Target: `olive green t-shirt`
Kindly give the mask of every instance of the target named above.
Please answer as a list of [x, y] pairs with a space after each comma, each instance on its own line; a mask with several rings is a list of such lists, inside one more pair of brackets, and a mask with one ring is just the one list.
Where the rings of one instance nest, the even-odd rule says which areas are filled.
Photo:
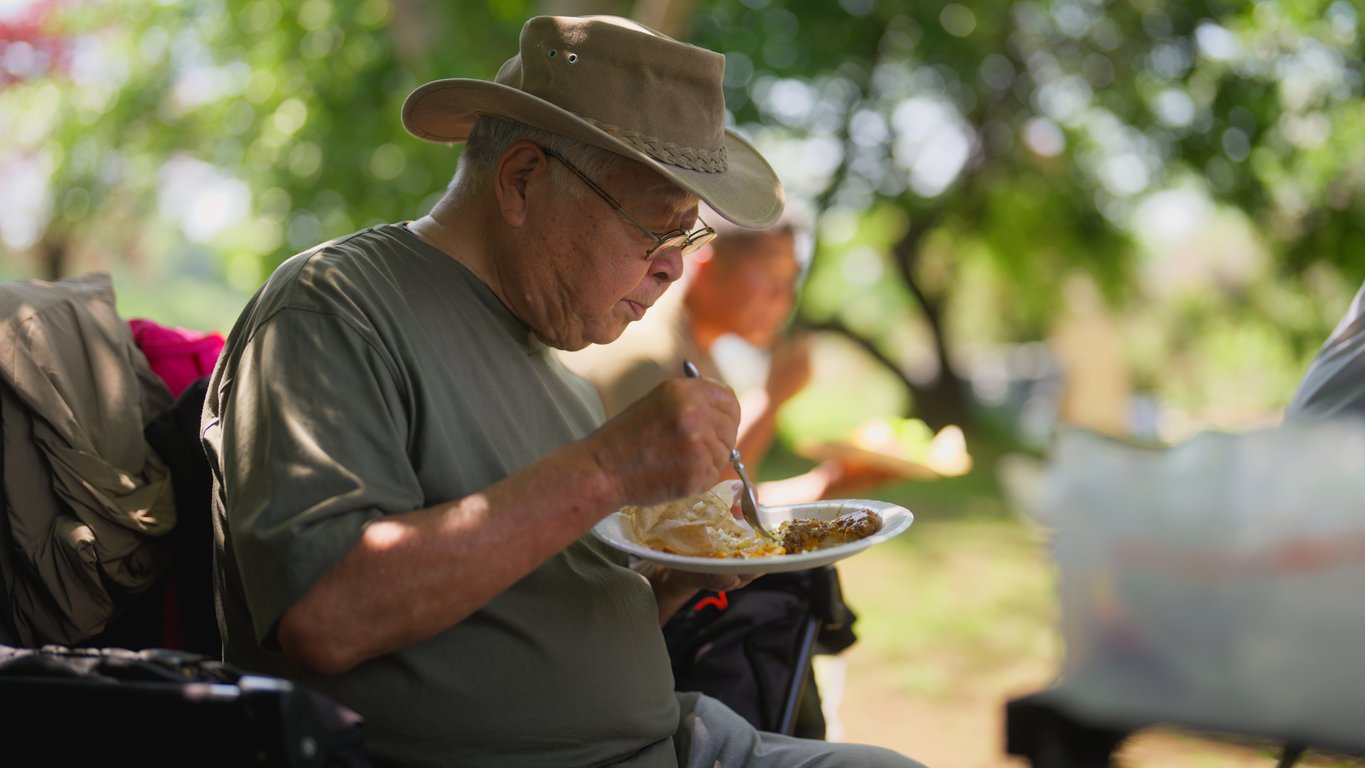
[[469, 270], [400, 226], [379, 226], [321, 246], [286, 261], [253, 298], [232, 332], [211, 383], [204, 415], [204, 441], [215, 475], [216, 570], [227, 661], [251, 669], [295, 679], [339, 700], [365, 716], [367, 741], [378, 764], [554, 768], [609, 764], [672, 765], [678, 706], [651, 590], [618, 553], [586, 535], [467, 619], [413, 646], [328, 677], [312, 676], [290, 663], [276, 648], [273, 629], [284, 611], [351, 548], [368, 521], [453, 500], [481, 490], [596, 427], [601, 409], [589, 385], [575, 376]]

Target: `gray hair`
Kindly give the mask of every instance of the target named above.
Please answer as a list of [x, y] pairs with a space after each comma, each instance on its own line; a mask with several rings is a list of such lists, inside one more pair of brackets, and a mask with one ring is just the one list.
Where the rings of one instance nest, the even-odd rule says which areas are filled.
[[[487, 183], [493, 174], [498, 159], [509, 146], [518, 140], [528, 140], [562, 155], [589, 177], [595, 180], [614, 173], [632, 160], [616, 153], [502, 117], [480, 114], [471, 130], [449, 189], [451, 195], [457, 199], [464, 198]], [[557, 190], [576, 197], [590, 191], [567, 170], [551, 163], [551, 180]]]

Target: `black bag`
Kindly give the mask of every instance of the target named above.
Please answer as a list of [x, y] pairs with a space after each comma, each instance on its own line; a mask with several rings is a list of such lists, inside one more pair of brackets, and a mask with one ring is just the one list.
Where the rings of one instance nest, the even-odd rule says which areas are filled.
[[369, 768], [370, 763], [361, 750], [361, 716], [327, 698], [279, 678], [244, 673], [233, 666], [196, 654], [158, 649], [140, 651], [50, 646], [35, 650], [0, 645], [0, 711], [4, 711], [4, 760], [5, 766], [107, 764], [125, 758], [138, 766], [277, 766], [293, 768]]
[[677, 691], [699, 691], [720, 700], [760, 730], [822, 739], [826, 729], [810, 664], [813, 653], [837, 653], [853, 643], [852, 614], [843, 603], [836, 570], [831, 566], [815, 569], [764, 576], [742, 590], [720, 593], [703, 591], [664, 625], [664, 636], [670, 654]]

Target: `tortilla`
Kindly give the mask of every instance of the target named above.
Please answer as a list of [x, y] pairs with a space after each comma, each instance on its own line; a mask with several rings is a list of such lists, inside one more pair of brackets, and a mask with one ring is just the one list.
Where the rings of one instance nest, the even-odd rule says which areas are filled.
[[622, 510], [631, 520], [632, 531], [638, 543], [656, 550], [688, 556], [715, 557], [756, 557], [784, 554], [783, 549], [758, 535], [745, 522], [732, 515], [732, 510], [740, 484], [736, 481], [725, 481], [700, 494], [648, 507], [627, 506]]

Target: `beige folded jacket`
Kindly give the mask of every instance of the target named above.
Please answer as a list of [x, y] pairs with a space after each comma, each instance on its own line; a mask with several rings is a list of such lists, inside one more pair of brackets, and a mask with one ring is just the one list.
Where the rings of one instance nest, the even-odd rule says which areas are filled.
[[3, 431], [4, 520], [0, 524], [0, 570], [8, 606], [7, 622], [22, 645], [82, 643], [98, 633], [138, 593], [150, 585], [169, 565], [170, 548], [165, 536], [176, 523], [169, 471], [144, 440], [143, 427], [171, 406], [170, 392], [148, 366], [125, 321], [117, 316], [110, 276], [100, 273], [52, 282], [18, 281], [0, 283], [0, 427]]

